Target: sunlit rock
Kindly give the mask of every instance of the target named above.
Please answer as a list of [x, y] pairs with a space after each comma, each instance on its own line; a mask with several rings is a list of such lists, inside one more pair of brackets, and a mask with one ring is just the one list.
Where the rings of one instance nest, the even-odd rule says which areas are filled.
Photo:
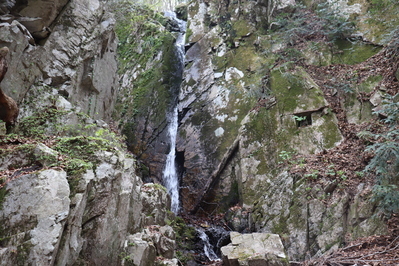
[[224, 264], [228, 266], [243, 265], [265, 265], [278, 266], [289, 265], [284, 249], [284, 247], [279, 236], [275, 234], [260, 233], [244, 234], [240, 234], [236, 232], [231, 232], [230, 235], [232, 243], [221, 248]]
[[[24, 175], [10, 182], [7, 186], [7, 196], [4, 200], [0, 212], [2, 231], [7, 230], [7, 241], [3, 241], [0, 256], [2, 263], [12, 265], [22, 258], [24, 262], [33, 262], [45, 265], [49, 265], [54, 263], [57, 252], [58, 244], [62, 237], [65, 223], [70, 212], [70, 191], [65, 171], [47, 170], [37, 173]], [[18, 255], [13, 251], [23, 246], [26, 247]]]

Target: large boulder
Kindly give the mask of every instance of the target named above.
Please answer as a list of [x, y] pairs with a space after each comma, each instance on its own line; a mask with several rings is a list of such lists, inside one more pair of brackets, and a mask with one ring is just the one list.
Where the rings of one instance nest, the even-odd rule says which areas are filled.
[[279, 236], [275, 234], [262, 233], [242, 234], [235, 232], [231, 232], [230, 235], [232, 243], [221, 248], [224, 264], [227, 266], [242, 266], [246, 265], [253, 266], [261, 265], [276, 266], [282, 266], [289, 265], [282, 242]]
[[68, 218], [68, 224], [65, 228], [63, 240], [66, 245], [61, 245], [57, 255], [57, 263], [69, 265], [79, 259], [96, 264], [118, 264], [121, 259], [119, 255], [124, 245], [125, 239], [129, 233], [140, 230], [142, 222], [140, 195], [141, 180], [134, 174], [135, 168], [134, 161], [123, 153], [100, 152], [97, 156], [98, 163], [95, 170], [89, 170], [79, 178], [73, 178], [69, 181], [73, 183], [73, 194], [71, 198], [71, 214]]

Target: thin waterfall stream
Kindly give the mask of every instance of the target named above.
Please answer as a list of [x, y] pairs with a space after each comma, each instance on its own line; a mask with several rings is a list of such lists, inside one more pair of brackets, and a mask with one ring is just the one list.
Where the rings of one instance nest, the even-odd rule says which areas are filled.
[[[170, 150], [167, 156], [163, 176], [163, 181], [166, 188], [171, 197], [171, 209], [174, 213], [178, 213], [179, 209], [179, 177], [175, 162], [176, 158], [176, 138], [178, 127], [178, 122], [177, 95], [175, 95], [176, 100], [174, 102], [174, 106], [172, 112], [167, 114], [168, 124], [168, 134], [170, 142]], [[179, 30], [175, 45], [177, 60], [177, 71], [176, 75], [178, 80], [175, 84], [176, 88], [174, 88], [178, 93], [182, 79], [182, 74], [184, 66], [185, 44], [185, 40], [186, 22], [177, 18], [175, 12], [165, 12], [165, 16], [169, 17], [173, 20], [176, 21], [179, 27]]]
[[[176, 165], [176, 139], [178, 128], [179, 118], [178, 107], [178, 95], [183, 75], [185, 52], [185, 40], [186, 22], [177, 18], [175, 12], [167, 11], [163, 14], [176, 22], [177, 27], [172, 31], [177, 31], [178, 35], [175, 44], [176, 66], [176, 71], [173, 78], [176, 80], [172, 86], [171, 91], [177, 95], [174, 95], [173, 103], [167, 116], [167, 120], [168, 124], [167, 129], [169, 139], [170, 149], [166, 159], [163, 175], [163, 182], [171, 198], [171, 209], [175, 214], [179, 213], [180, 204], [179, 195], [179, 176], [178, 165]], [[220, 262], [221, 260], [219, 256], [215, 252], [214, 247], [218, 247], [220, 249], [219, 243], [213, 243], [213, 246], [210, 240], [204, 229], [196, 227], [197, 234], [202, 247], [201, 253], [205, 256], [204, 261], [211, 262]], [[226, 239], [226, 232], [218, 233], [218, 238], [223, 240]]]
[[177, 107], [175, 107], [172, 114], [169, 115], [168, 120], [169, 120], [168, 133], [170, 141], [170, 151], [167, 156], [166, 163], [164, 171], [164, 182], [167, 189], [171, 197], [171, 209], [174, 213], [178, 213], [179, 209], [179, 181], [178, 174], [176, 168], [175, 162], [176, 152], [176, 137], [178, 125], [178, 114]]

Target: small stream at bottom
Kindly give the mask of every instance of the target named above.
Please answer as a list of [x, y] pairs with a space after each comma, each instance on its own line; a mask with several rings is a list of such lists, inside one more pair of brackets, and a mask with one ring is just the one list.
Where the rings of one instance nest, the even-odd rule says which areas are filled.
[[196, 261], [201, 263], [197, 265], [221, 265], [221, 261], [222, 263], [220, 248], [230, 243], [230, 232], [226, 230], [220, 226], [210, 226], [205, 228], [197, 226], [195, 227], [197, 234], [198, 239], [196, 245], [196, 253], [198, 253], [196, 257]]
[[197, 232], [199, 233], [199, 237], [203, 243], [204, 251], [205, 256], [206, 256], [209, 261], [220, 261], [221, 259], [221, 258], [217, 256], [214, 250], [212, 244], [211, 246], [210, 240], [208, 236], [203, 229], [197, 228]]

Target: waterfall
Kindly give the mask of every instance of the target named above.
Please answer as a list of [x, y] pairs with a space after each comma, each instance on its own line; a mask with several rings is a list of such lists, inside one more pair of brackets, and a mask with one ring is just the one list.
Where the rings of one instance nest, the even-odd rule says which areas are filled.
[[185, 0], [136, 0], [135, 2], [139, 4], [142, 4], [150, 6], [155, 10], [160, 11], [170, 10], [174, 10], [176, 6], [182, 3], [184, 3], [187, 1]]
[[213, 249], [211, 244], [210, 243], [209, 238], [205, 232], [201, 229], [197, 228], [197, 230], [199, 234], [199, 236], [202, 241], [204, 245], [204, 253], [206, 257], [207, 257], [209, 261], [220, 261], [220, 259], [216, 254]]
[[167, 156], [163, 179], [166, 187], [171, 197], [171, 208], [174, 213], [177, 213], [179, 209], [179, 185], [178, 176], [175, 163], [176, 148], [176, 138], [178, 123], [178, 114], [177, 107], [175, 107], [172, 114], [169, 115], [168, 119], [169, 121], [168, 132], [170, 140], [170, 151]]
[[[170, 150], [167, 156], [165, 167], [163, 175], [163, 181], [171, 197], [171, 209], [174, 213], [178, 213], [179, 209], [179, 178], [175, 163], [176, 151], [176, 138], [178, 126], [178, 116], [177, 101], [178, 97], [175, 94], [175, 98], [173, 110], [171, 113], [167, 114], [168, 126], [168, 134], [170, 142]], [[184, 56], [185, 50], [184, 46], [185, 36], [186, 22], [182, 20], [177, 19], [175, 12], [165, 12], [165, 16], [169, 17], [177, 22], [179, 26], [179, 32], [176, 41], [175, 45], [177, 61], [176, 71], [175, 75], [178, 81], [174, 84], [175, 88], [172, 88], [174, 93], [178, 93], [181, 84], [182, 78], [182, 74], [184, 66]]]

